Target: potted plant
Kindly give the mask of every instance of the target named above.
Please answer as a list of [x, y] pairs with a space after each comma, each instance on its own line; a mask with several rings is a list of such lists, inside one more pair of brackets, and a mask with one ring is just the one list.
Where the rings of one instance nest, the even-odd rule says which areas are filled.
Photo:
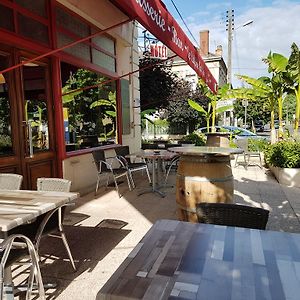
[[284, 140], [268, 146], [264, 149], [265, 160], [271, 171], [272, 171], [279, 183], [290, 186], [300, 187], [300, 142], [293, 141], [288, 140]]
[[205, 136], [202, 134], [192, 133], [190, 134], [185, 136], [178, 142], [182, 145], [186, 145], [185, 144], [189, 146], [204, 146], [206, 142], [205, 140]]

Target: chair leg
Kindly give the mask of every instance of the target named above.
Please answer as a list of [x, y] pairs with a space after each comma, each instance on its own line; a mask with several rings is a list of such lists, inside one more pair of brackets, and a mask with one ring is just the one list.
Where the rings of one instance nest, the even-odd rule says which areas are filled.
[[115, 177], [114, 175], [113, 178], [115, 184], [116, 190], [119, 196], [120, 199], [122, 196], [119, 191], [119, 190], [116, 178]]
[[135, 184], [133, 179], [132, 172], [130, 171], [128, 171], [128, 175], [133, 189], [135, 188]]
[[262, 167], [262, 162], [261, 153], [259, 153], [260, 167], [261, 169]]
[[75, 271], [77, 270], [75, 265], [73, 257], [68, 243], [66, 237], [65, 233], [63, 230], [61, 232], [60, 230], [60, 234], [63, 242], [66, 249], [71, 263], [74, 270]]
[[97, 176], [97, 181], [96, 185], [95, 194], [96, 196], [99, 186], [100, 180], [99, 173]]
[[151, 180], [150, 171], [149, 173], [148, 167], [147, 165], [145, 169], [148, 177], [148, 178], [150, 185], [152, 181]]
[[133, 189], [134, 187], [134, 182], [133, 181], [131, 172], [127, 172], [126, 175], [128, 185], [130, 192], [132, 190], [131, 185], [131, 179], [133, 183]]
[[234, 167], [237, 167], [238, 160], [239, 154], [236, 154], [236, 157]]

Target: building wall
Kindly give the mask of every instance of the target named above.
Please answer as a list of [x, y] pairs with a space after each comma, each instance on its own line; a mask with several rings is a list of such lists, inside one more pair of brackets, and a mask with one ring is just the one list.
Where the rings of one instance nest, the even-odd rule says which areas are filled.
[[[106, 0], [91, 0], [87, 1], [71, 0], [59, 0], [59, 2], [82, 17], [98, 27], [103, 29], [128, 19], [128, 17], [121, 12], [110, 2]], [[117, 73], [120, 76], [138, 69], [137, 33], [137, 29], [132, 21], [115, 29], [108, 32], [116, 39]], [[63, 162], [63, 177], [72, 181], [72, 190], [86, 193], [95, 188], [97, 176], [96, 168], [93, 161], [91, 152], [73, 157], [66, 158]], [[140, 117], [139, 98], [139, 82], [138, 73], [123, 78], [129, 80], [130, 102], [130, 134], [122, 135], [122, 144], [130, 146], [130, 150], [133, 151], [140, 149], [141, 137]], [[105, 151], [107, 156], [115, 155], [114, 150]]]

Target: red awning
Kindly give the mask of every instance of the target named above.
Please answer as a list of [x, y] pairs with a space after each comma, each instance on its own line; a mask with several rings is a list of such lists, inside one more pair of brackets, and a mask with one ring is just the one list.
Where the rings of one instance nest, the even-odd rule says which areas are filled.
[[180, 57], [187, 62], [190, 67], [203, 79], [212, 91], [216, 92], [217, 88], [217, 83], [215, 79], [204, 62], [195, 46], [192, 43], [172, 16], [167, 10], [160, 0], [110, 0], [127, 15], [136, 20], [140, 23], [150, 32], [170, 49]]

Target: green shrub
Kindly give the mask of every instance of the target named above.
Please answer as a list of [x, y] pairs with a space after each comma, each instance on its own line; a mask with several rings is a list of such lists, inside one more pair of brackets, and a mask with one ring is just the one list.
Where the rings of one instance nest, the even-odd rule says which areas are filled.
[[257, 139], [249, 138], [248, 141], [248, 150], [251, 151], [258, 151], [263, 152], [270, 144], [270, 142], [265, 139]]
[[196, 145], [197, 146], [204, 146], [206, 142], [206, 138], [204, 134], [191, 133], [191, 134], [185, 136], [179, 141], [182, 142], [189, 142]]
[[272, 166], [284, 168], [300, 168], [300, 142], [288, 141], [282, 141], [275, 143], [276, 144], [269, 145], [265, 148], [264, 153], [265, 159], [267, 164]]

